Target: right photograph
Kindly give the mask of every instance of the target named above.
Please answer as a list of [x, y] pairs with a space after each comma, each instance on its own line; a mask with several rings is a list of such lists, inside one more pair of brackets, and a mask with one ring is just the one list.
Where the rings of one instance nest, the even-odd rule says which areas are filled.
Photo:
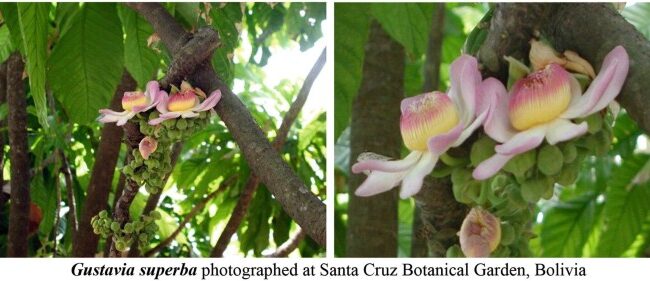
[[650, 89], [650, 3], [335, 3], [335, 197], [335, 257], [650, 257], [650, 148], [647, 134], [650, 130], [650, 102], [644, 89]]

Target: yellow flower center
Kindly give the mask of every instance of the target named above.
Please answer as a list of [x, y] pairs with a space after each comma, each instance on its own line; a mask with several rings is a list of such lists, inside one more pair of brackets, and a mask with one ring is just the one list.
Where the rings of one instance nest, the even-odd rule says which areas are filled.
[[417, 99], [403, 107], [400, 123], [401, 132], [406, 147], [412, 150], [426, 151], [429, 138], [448, 132], [459, 123], [459, 117], [455, 107], [449, 97], [445, 94], [428, 93], [411, 99]]
[[509, 103], [509, 116], [512, 126], [516, 129], [521, 131], [554, 120], [566, 110], [571, 100], [570, 75], [565, 69], [556, 64], [549, 64], [544, 69], [534, 72], [527, 77], [519, 80], [513, 85], [512, 92]]
[[140, 106], [146, 106], [148, 102], [147, 97], [145, 96], [143, 92], [137, 91], [135, 92], [125, 92], [122, 99], [122, 105], [123, 109], [128, 111], [132, 111], [133, 107]]
[[175, 112], [184, 111], [188, 110], [192, 108], [197, 105], [197, 100], [196, 96], [192, 90], [184, 90], [171, 95], [167, 107], [169, 111]]

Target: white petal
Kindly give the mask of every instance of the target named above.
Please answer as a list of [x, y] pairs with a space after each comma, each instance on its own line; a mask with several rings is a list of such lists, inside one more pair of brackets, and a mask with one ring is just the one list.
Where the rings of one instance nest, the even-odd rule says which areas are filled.
[[406, 172], [394, 173], [389, 173], [376, 171], [371, 173], [367, 178], [355, 191], [355, 195], [359, 196], [364, 197], [375, 195], [389, 190], [398, 185], [403, 178]]
[[549, 144], [554, 145], [560, 142], [569, 140], [585, 134], [588, 130], [588, 126], [587, 122], [583, 122], [579, 124], [575, 124], [565, 119], [557, 119], [548, 125], [548, 128], [546, 134], [546, 139]]
[[407, 173], [402, 182], [402, 187], [400, 191], [400, 198], [405, 199], [414, 195], [421, 189], [423, 183], [424, 177], [431, 173], [439, 157], [430, 153], [424, 153], [422, 157], [418, 163]]
[[541, 144], [544, 138], [546, 131], [547, 125], [541, 125], [519, 132], [503, 144], [495, 146], [495, 151], [500, 154], [509, 155], [514, 155], [523, 153], [535, 148]]

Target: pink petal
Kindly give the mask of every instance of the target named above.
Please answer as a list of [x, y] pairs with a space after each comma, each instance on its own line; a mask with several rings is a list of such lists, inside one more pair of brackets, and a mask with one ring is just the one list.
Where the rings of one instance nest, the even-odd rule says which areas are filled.
[[462, 144], [479, 126], [483, 124], [489, 112], [489, 108], [484, 111], [478, 116], [476, 118], [470, 125], [463, 130], [462, 131], [460, 135], [452, 145], [452, 147], [456, 147]]
[[377, 172], [372, 172], [367, 178], [355, 191], [355, 195], [362, 197], [372, 196], [389, 190], [398, 185], [403, 178], [406, 172], [395, 173]]
[[440, 155], [447, 151], [458, 139], [462, 133], [465, 125], [459, 123], [459, 124], [449, 131], [449, 132], [432, 137], [428, 141], [428, 148], [429, 152], [436, 155]]
[[171, 119], [178, 118], [181, 114], [182, 113], [174, 112], [168, 112], [160, 115], [159, 117], [149, 121], [148, 123], [151, 125], [156, 125], [161, 123], [166, 120]]
[[565, 119], [558, 119], [547, 126], [548, 128], [546, 134], [546, 139], [549, 144], [554, 145], [560, 142], [569, 140], [580, 136], [584, 134], [588, 131], [588, 126], [587, 122], [583, 122], [579, 124], [575, 124]]
[[154, 138], [148, 136], [143, 138], [139, 144], [139, 151], [141, 155], [145, 160], [149, 158], [150, 154], [151, 154], [156, 151], [158, 143]]
[[118, 122], [117, 126], [120, 126], [124, 124], [131, 118], [135, 115], [128, 111], [118, 112], [108, 109], [102, 109], [98, 111], [102, 114], [96, 120], [102, 123], [107, 123]]
[[157, 102], [156, 109], [161, 113], [166, 113], [168, 112], [167, 107], [168, 107], [169, 95], [164, 91], [160, 91], [157, 96], [158, 104]]
[[362, 160], [353, 165], [351, 169], [353, 173], [360, 173], [366, 171], [398, 172], [401, 172], [408, 169], [414, 165], [420, 158], [423, 153], [415, 151], [409, 154], [408, 156], [403, 159], [395, 161], [384, 160], [374, 159], [370, 159]]
[[428, 153], [424, 153], [421, 158], [413, 168], [407, 173], [402, 182], [402, 187], [400, 191], [400, 196], [403, 200], [418, 193], [421, 188], [423, 183], [424, 177], [431, 173], [437, 162], [439, 156]]
[[537, 126], [527, 130], [519, 132], [506, 142], [502, 144], [495, 147], [495, 151], [500, 154], [509, 155], [514, 155], [523, 153], [535, 148], [541, 144], [544, 139], [546, 131], [546, 126]]
[[461, 122], [467, 124], [475, 114], [476, 108], [476, 100], [477, 90], [481, 82], [481, 75], [478, 69], [478, 63], [475, 57], [467, 55], [462, 55], [453, 62], [450, 68], [451, 78], [451, 86], [449, 91], [449, 95], [459, 109], [461, 116]]
[[576, 104], [572, 104], [562, 117], [569, 119], [587, 116], [604, 108], [618, 95], [625, 81], [629, 68], [629, 60], [626, 50], [621, 46], [617, 46], [607, 55], [597, 76]]
[[508, 114], [508, 102], [509, 98], [506, 89], [500, 81], [494, 78], [487, 78], [481, 85], [482, 96], [487, 96], [490, 103], [490, 110], [484, 124], [484, 129], [488, 136], [497, 141], [503, 143], [512, 137], [517, 132], [512, 128]]
[[220, 89], [216, 89], [218, 90], [213, 91], [207, 99], [203, 101], [195, 111], [205, 111], [213, 108], [219, 101], [222, 95]]
[[506, 155], [496, 154], [481, 163], [475, 168], [472, 174], [473, 178], [477, 180], [484, 180], [489, 178], [496, 174], [502, 167], [506, 165], [509, 160], [516, 155]]

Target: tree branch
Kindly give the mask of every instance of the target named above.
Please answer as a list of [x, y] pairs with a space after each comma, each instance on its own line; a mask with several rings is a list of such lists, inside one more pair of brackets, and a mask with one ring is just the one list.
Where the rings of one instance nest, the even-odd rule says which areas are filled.
[[[326, 49], [324, 49], [308, 74], [296, 98], [285, 115], [273, 141], [272, 145], [275, 150], [280, 151], [287, 139], [290, 128], [297, 118], [308, 97], [309, 93], [314, 82], [320, 72], [324, 66], [326, 58]], [[240, 195], [237, 205], [235, 206], [227, 224], [214, 247], [211, 253], [211, 257], [222, 257], [224, 252], [232, 237], [239, 227], [246, 214], [251, 201], [256, 190], [259, 184], [259, 178], [254, 174], [251, 175]]]
[[[108, 123], [103, 126], [101, 133], [101, 140], [95, 155], [95, 163], [91, 175], [83, 211], [79, 222], [77, 234], [77, 242], [73, 244], [73, 248], [72, 255], [78, 257], [93, 257], [97, 250], [99, 238], [93, 231], [90, 220], [108, 205], [108, 197], [112, 186], [112, 182], [121, 144], [121, 139], [123, 135], [122, 129], [113, 123]], [[121, 100], [124, 92], [132, 90], [136, 87], [136, 82], [126, 70], [123, 73], [121, 83], [117, 88], [110, 105], [111, 110], [121, 110]]]
[[24, 69], [24, 64], [19, 53], [14, 53], [9, 57], [7, 69], [7, 100], [9, 111], [8, 117], [11, 170], [11, 196], [12, 200], [10, 217], [9, 218], [9, 229], [7, 247], [8, 250], [7, 255], [11, 257], [24, 257], [28, 255], [28, 230], [30, 206], [29, 173], [30, 162], [28, 154], [27, 123], [26, 97], [24, 89], [22, 77]]
[[59, 151], [61, 157], [62, 163], [61, 170], [64, 176], [66, 184], [66, 190], [67, 198], [69, 209], [69, 223], [71, 227], [72, 237], [72, 243], [74, 244], [76, 240], [76, 236], [78, 229], [78, 223], [76, 207], [76, 203], [73, 190], [73, 184], [72, 175], [69, 163], [67, 158], [62, 151]]
[[292, 237], [290, 238], [277, 248], [276, 251], [270, 254], [265, 256], [266, 257], [270, 258], [279, 257], [286, 257], [297, 248], [304, 238], [306, 233], [301, 229], [299, 229], [297, 233]]
[[[0, 105], [3, 105], [6, 101], [7, 79], [7, 60], [0, 65]], [[0, 131], [0, 186], [4, 186], [5, 183], [3, 174], [1, 171], [4, 171], [4, 147], [6, 143], [6, 139], [4, 131]], [[0, 192], [0, 210], [4, 209], [4, 206], [9, 199], [9, 194], [5, 194], [4, 192]], [[0, 120], [0, 128], [4, 128], [7, 124], [6, 120]]]
[[[246, 108], [239, 99], [217, 76], [209, 61], [204, 61], [191, 76], [191, 83], [209, 93], [219, 88], [222, 93], [222, 98], [215, 108], [217, 112], [230, 131], [241, 150], [252, 171], [259, 176], [288, 214], [320, 245], [325, 246], [326, 236], [326, 215], [324, 203], [312, 193], [272, 147]], [[190, 36], [160, 4], [152, 3], [127, 3], [149, 22], [172, 54], [176, 54]]]
[[176, 229], [171, 235], [161, 242], [155, 247], [147, 251], [143, 256], [150, 257], [156, 254], [161, 250], [172, 242], [179, 233], [180, 233], [187, 223], [203, 210], [206, 204], [215, 197], [219, 194], [224, 192], [234, 181], [236, 178], [232, 176], [225, 180], [220, 184], [219, 188], [211, 193], [205, 197], [197, 204], [193, 208], [184, 218], [183, 220]]

